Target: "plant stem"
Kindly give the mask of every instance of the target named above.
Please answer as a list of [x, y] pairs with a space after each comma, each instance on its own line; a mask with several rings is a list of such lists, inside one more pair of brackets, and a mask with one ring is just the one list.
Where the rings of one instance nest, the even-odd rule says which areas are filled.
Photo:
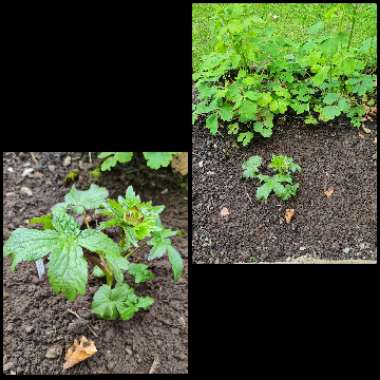
[[353, 10], [352, 20], [350, 34], [347, 48], [347, 52], [350, 49], [353, 35], [353, 33], [356, 21], [357, 9], [357, 7], [360, 5], [355, 5], [353, 4], [354, 9]]
[[104, 262], [98, 257], [87, 252], [85, 252], [85, 256], [89, 262], [93, 263], [92, 264], [97, 266], [105, 273], [107, 285], [112, 286], [113, 280], [113, 275], [112, 273]]

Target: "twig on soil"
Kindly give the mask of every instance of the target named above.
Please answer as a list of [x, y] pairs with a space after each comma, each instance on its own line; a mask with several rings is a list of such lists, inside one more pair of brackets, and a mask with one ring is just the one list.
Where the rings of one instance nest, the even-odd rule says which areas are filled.
[[252, 204], [252, 201], [245, 187], [244, 187], [246, 194], [251, 204]]
[[38, 162], [33, 152], [31, 152], [31, 156], [35, 164], [38, 165]]
[[[76, 312], [70, 309], [67, 309], [67, 313], [68, 312], [75, 316], [79, 319], [82, 320], [80, 319], [84, 319], [83, 318], [79, 316]], [[94, 334], [94, 336], [98, 337], [98, 336], [94, 330], [90, 325], [86, 326], [88, 327], [90, 331]]]
[[156, 356], [149, 371], [149, 374], [153, 374], [156, 370], [159, 364], [159, 358], [160, 357]]
[[89, 161], [92, 165], [92, 161], [91, 152], [89, 152]]

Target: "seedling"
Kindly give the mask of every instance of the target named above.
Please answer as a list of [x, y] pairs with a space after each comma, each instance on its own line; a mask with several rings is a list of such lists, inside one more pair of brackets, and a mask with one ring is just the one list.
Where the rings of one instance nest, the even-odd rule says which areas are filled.
[[292, 158], [282, 155], [273, 155], [271, 162], [268, 166], [270, 168], [276, 173], [272, 176], [264, 175], [259, 172], [259, 168], [262, 163], [262, 158], [259, 156], [252, 156], [247, 161], [242, 164], [243, 172], [243, 177], [249, 179], [256, 179], [260, 182], [261, 186], [258, 187], [256, 191], [256, 199], [260, 201], [263, 200], [267, 200], [272, 192], [281, 200], [285, 201], [294, 196], [295, 196], [299, 188], [299, 184], [294, 182], [292, 175], [292, 173], [301, 172], [301, 167], [294, 162]]
[[[92, 305], [93, 313], [103, 319], [130, 319], [140, 309], [148, 309], [154, 302], [153, 298], [137, 296], [132, 288], [125, 283], [124, 272], [128, 273], [134, 278], [135, 284], [154, 279], [154, 275], [146, 264], [129, 262], [128, 258], [133, 254], [131, 247], [138, 247], [138, 243], [150, 236], [148, 243], [152, 247], [147, 260], [159, 258], [167, 254], [172, 267], [175, 281], [181, 276], [183, 271], [183, 262], [179, 253], [173, 246], [170, 239], [176, 232], [163, 227], [159, 214], [164, 210], [164, 206], [152, 206], [152, 202], [141, 202], [140, 197], [135, 194], [132, 186], [128, 187], [125, 198], [119, 197], [118, 201], [108, 198], [108, 190], [93, 184], [87, 191], [76, 190], [75, 185], [65, 197], [65, 201], [54, 206], [49, 214], [39, 217], [31, 218], [30, 225], [41, 225], [43, 229], [32, 229], [21, 227], [12, 232], [4, 247], [4, 255], [12, 258], [11, 269], [14, 271], [18, 263], [25, 261], [36, 261], [48, 255], [48, 279], [55, 294], [62, 294], [71, 302], [79, 295], [85, 295], [88, 279], [88, 263], [94, 266], [93, 276], [98, 277], [105, 277], [107, 284], [100, 287], [96, 293]], [[118, 243], [106, 234], [111, 226], [124, 232]], [[92, 214], [96, 218], [100, 215], [112, 217], [102, 222], [95, 228], [90, 227], [93, 218]]]

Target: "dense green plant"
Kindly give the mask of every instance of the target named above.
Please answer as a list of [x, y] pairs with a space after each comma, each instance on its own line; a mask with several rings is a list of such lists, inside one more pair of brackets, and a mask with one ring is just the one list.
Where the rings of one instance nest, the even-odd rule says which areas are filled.
[[[48, 272], [48, 279], [55, 294], [61, 293], [71, 302], [79, 295], [85, 295], [88, 279], [88, 262], [94, 264], [94, 277], [105, 277], [107, 284], [99, 288], [94, 297], [92, 311], [101, 318], [108, 319], [120, 318], [126, 320], [131, 318], [138, 310], [150, 308], [154, 301], [151, 297], [140, 297], [135, 294], [133, 289], [124, 282], [124, 271], [134, 278], [135, 283], [140, 283], [154, 278], [154, 274], [150, 271], [148, 265], [141, 263], [132, 263], [128, 259], [134, 252], [131, 248], [137, 248], [139, 242], [150, 236], [148, 244], [152, 247], [148, 256], [148, 260], [159, 258], [167, 254], [172, 267], [174, 277], [176, 281], [183, 273], [183, 262], [179, 253], [172, 244], [170, 238], [176, 235], [176, 232], [163, 227], [159, 214], [164, 210], [164, 206], [153, 206], [151, 202], [142, 202], [131, 186], [127, 189], [125, 198], [119, 196], [118, 201], [108, 198], [108, 190], [93, 184], [87, 191], [77, 190], [74, 185], [63, 201], [52, 207], [51, 213], [30, 219], [31, 226], [37, 224], [43, 226], [43, 230], [25, 228], [21, 227], [13, 231], [4, 245], [4, 256], [10, 256], [12, 260], [11, 269], [15, 270], [17, 264], [23, 261], [35, 261], [49, 255]], [[119, 229], [122, 234], [119, 242], [115, 242], [108, 234], [110, 228]], [[107, 218], [98, 224], [97, 214]], [[95, 221], [96, 226], [92, 229], [89, 224]], [[114, 281], [116, 285], [113, 289]]]
[[237, 140], [246, 147], [257, 133], [265, 138], [272, 136], [275, 116], [291, 112], [302, 116], [307, 124], [330, 121], [344, 113], [355, 127], [360, 127], [365, 112], [364, 105], [368, 98], [376, 90], [376, 75], [366, 72], [368, 57], [374, 56], [376, 47], [376, 37], [365, 40], [357, 49], [351, 46], [352, 34], [355, 24], [355, 13], [352, 17], [352, 24], [350, 30], [327, 34], [324, 29], [324, 23], [320, 21], [310, 27], [306, 33], [304, 42], [297, 42], [283, 35], [274, 35], [274, 28], [267, 28], [264, 20], [254, 14], [245, 14], [246, 7], [237, 4], [221, 8], [215, 19], [214, 31], [215, 35], [215, 45], [212, 53], [204, 57], [199, 70], [193, 75], [198, 93], [199, 102], [193, 105], [193, 124], [201, 116], [205, 118], [205, 124], [212, 134], [216, 134], [220, 126], [226, 125], [229, 133], [237, 136]]
[[292, 175], [293, 174], [301, 171], [301, 167], [293, 161], [291, 157], [280, 155], [273, 155], [270, 164], [267, 166], [276, 173], [272, 176], [260, 174], [259, 169], [262, 163], [262, 158], [256, 155], [251, 157], [242, 164], [243, 173], [243, 177], [247, 179], [256, 179], [260, 182], [261, 186], [258, 187], [256, 191], [256, 200], [267, 200], [272, 192], [281, 200], [285, 201], [294, 196], [295, 196], [299, 188], [299, 184], [294, 182]]
[[[132, 160], [134, 152], [101, 152], [98, 157], [104, 160], [101, 165], [101, 171], [108, 171], [119, 163], [127, 163]], [[143, 155], [146, 160], [148, 167], [152, 169], [158, 169], [162, 167], [167, 167], [171, 163], [172, 159], [178, 152], [143, 152]]]

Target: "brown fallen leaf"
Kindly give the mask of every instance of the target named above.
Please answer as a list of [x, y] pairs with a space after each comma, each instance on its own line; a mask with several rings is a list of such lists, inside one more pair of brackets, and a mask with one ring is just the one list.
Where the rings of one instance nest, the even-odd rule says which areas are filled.
[[334, 191], [334, 188], [329, 188], [328, 190], [324, 191], [325, 196], [328, 198], [330, 198], [332, 195]]
[[188, 174], [188, 152], [181, 152], [172, 159], [171, 165], [174, 171], [178, 172], [182, 175], [184, 176]]
[[65, 357], [65, 362], [63, 366], [64, 370], [72, 367], [80, 362], [85, 360], [94, 355], [97, 351], [97, 350], [93, 341], [86, 338], [87, 337], [81, 336], [79, 344], [76, 338], [74, 343], [67, 351]]
[[293, 209], [286, 209], [285, 214], [285, 219], [288, 224], [290, 223], [294, 216], [295, 212], [295, 210]]
[[371, 129], [365, 127], [363, 123], [362, 126], [361, 126], [364, 132], [368, 134], [371, 134], [372, 133]]
[[228, 209], [225, 207], [224, 206], [220, 212], [220, 215], [223, 217], [228, 216], [230, 214]]

